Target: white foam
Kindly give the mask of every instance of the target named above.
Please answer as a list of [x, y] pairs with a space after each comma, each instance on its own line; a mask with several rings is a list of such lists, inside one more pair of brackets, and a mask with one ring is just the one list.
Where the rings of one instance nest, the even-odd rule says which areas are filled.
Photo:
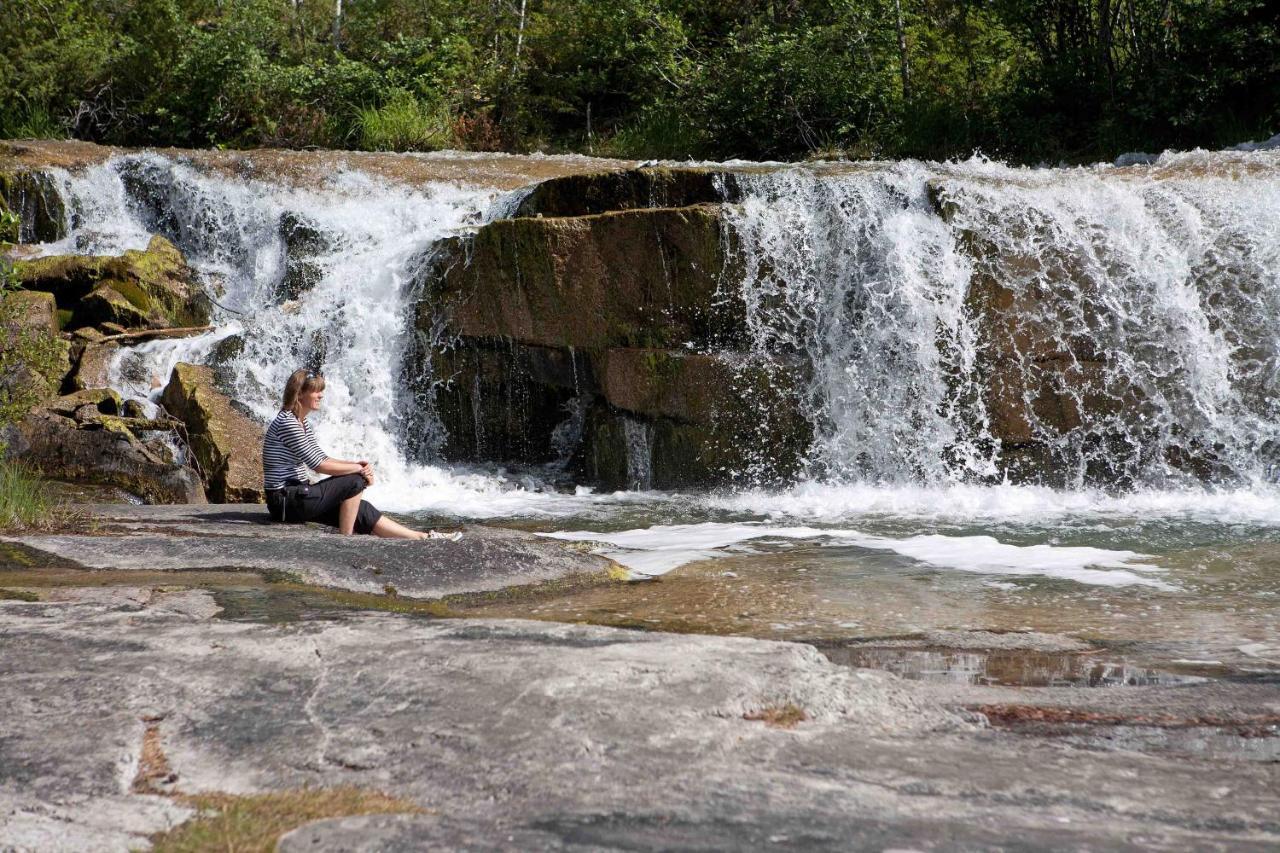
[[1103, 586], [1146, 586], [1167, 590], [1176, 588], [1145, 573], [1163, 572], [1159, 567], [1138, 562], [1151, 557], [1131, 551], [1081, 547], [1063, 547], [1045, 544], [1022, 546], [1000, 542], [991, 536], [948, 536], [936, 534], [899, 538], [867, 535], [855, 530], [808, 527], [788, 527], [751, 522], [727, 524], [709, 522], [700, 524], [662, 525], [618, 532], [570, 531], [543, 534], [558, 539], [596, 541], [608, 545], [597, 551], [642, 576], [660, 575], [692, 562], [721, 557], [743, 550], [744, 543], [774, 540], [810, 540], [820, 547], [855, 547], [889, 551], [937, 568], [984, 574], [1045, 577]]
[[1280, 488], [1269, 484], [1237, 489], [1197, 488], [1163, 490], [1147, 489], [1123, 493], [1110, 493], [1099, 490], [1058, 490], [1040, 486], [978, 485], [921, 486], [806, 482], [785, 490], [750, 490], [707, 497], [707, 505], [725, 511], [753, 514], [776, 520], [792, 519], [832, 522], [863, 517], [890, 516], [909, 519], [969, 523], [1053, 523], [1068, 519], [1160, 519], [1217, 523], [1280, 526]]

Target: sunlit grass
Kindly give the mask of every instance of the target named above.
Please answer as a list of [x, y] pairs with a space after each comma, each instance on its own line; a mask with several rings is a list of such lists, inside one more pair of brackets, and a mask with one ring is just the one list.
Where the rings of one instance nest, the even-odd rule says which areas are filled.
[[281, 836], [311, 821], [330, 818], [378, 814], [422, 813], [423, 809], [411, 802], [378, 792], [351, 787], [301, 789], [253, 795], [205, 794], [176, 797], [179, 801], [197, 810], [196, 817], [168, 831], [152, 837], [153, 850], [157, 853], [201, 853], [205, 851], [224, 851], [228, 853], [269, 853], [274, 850]]
[[366, 150], [383, 151], [430, 151], [448, 147], [453, 143], [452, 123], [448, 109], [443, 103], [425, 101], [406, 91], [397, 91], [383, 106], [362, 108], [358, 111], [356, 125], [360, 146]]
[[15, 139], [63, 139], [67, 137], [67, 129], [43, 106], [32, 106], [6, 116], [6, 120], [0, 122], [0, 136]]
[[20, 464], [0, 459], [0, 530], [13, 530], [48, 527], [54, 524], [56, 512], [54, 504], [47, 498], [40, 479]]

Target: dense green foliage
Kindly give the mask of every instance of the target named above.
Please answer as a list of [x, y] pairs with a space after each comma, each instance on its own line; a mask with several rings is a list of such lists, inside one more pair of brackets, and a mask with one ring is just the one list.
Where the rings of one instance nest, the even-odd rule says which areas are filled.
[[1280, 132], [1280, 5], [1270, 0], [689, 0], [35, 0], [8, 5], [0, 40], [0, 136], [58, 135], [127, 144], [316, 146], [412, 149], [443, 147], [568, 150], [633, 156], [787, 158], [818, 154], [948, 157], [981, 149], [990, 155], [1031, 162], [1111, 157], [1123, 150], [1221, 145]]

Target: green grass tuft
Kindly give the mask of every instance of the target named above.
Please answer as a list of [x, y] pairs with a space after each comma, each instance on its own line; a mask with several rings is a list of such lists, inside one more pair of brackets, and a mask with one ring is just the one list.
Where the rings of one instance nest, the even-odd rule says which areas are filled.
[[619, 129], [595, 148], [596, 155], [633, 159], [663, 159], [680, 160], [698, 156], [703, 146], [702, 133], [674, 110], [655, 110], [641, 116], [637, 121]]
[[2, 136], [13, 139], [65, 139], [68, 135], [65, 126], [43, 106], [36, 105], [14, 112], [7, 116], [0, 116], [0, 127], [3, 131]]
[[399, 90], [381, 106], [364, 108], [358, 111], [356, 125], [360, 145], [364, 150], [383, 151], [429, 151], [441, 149], [453, 144], [452, 120], [447, 108], [442, 102], [423, 100], [404, 90]]
[[40, 480], [20, 464], [0, 460], [0, 530], [49, 527], [54, 521], [54, 509], [44, 493]]

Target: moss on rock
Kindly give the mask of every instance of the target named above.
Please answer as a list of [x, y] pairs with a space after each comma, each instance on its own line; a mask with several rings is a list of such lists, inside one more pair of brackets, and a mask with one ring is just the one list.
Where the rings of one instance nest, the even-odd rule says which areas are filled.
[[25, 289], [53, 293], [60, 311], [70, 312], [61, 324], [68, 330], [111, 323], [124, 327], [160, 328], [201, 325], [208, 321], [209, 303], [195, 283], [195, 276], [176, 247], [164, 237], [154, 236], [146, 250], [130, 250], [119, 256], [52, 256], [16, 262], [15, 274]]
[[745, 323], [741, 304], [723, 298], [718, 288], [727, 258], [721, 247], [719, 211], [714, 205], [674, 209], [637, 210], [566, 219], [511, 219], [491, 223], [469, 238], [459, 238], [441, 252], [429, 274], [431, 291], [419, 306], [419, 328], [431, 328], [443, 307], [449, 328], [461, 335], [489, 339], [507, 338], [533, 345], [598, 349], [621, 346], [656, 347], [717, 344], [742, 338]]
[[44, 409], [38, 409], [0, 433], [7, 458], [24, 463], [48, 478], [75, 483], [115, 486], [153, 503], [204, 503], [206, 499], [198, 476], [189, 468], [174, 461], [160, 443], [142, 441], [130, 430], [105, 429], [99, 424], [83, 426], [70, 417]]
[[11, 417], [21, 417], [29, 407], [57, 395], [70, 368], [70, 345], [59, 337], [57, 316], [53, 297], [46, 293], [18, 290], [4, 294], [0, 310], [0, 345], [4, 351], [0, 358], [0, 409], [9, 409], [12, 402], [21, 410], [8, 412]]

